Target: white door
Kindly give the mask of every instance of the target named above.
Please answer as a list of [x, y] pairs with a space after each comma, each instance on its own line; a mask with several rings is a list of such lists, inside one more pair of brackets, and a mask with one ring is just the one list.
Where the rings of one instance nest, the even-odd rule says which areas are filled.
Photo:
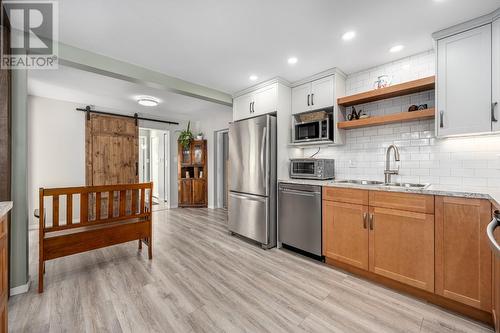
[[248, 118], [252, 116], [252, 109], [253, 95], [250, 93], [234, 98], [233, 103], [233, 120], [238, 120]]
[[311, 110], [315, 110], [323, 108], [330, 107], [334, 105], [334, 77], [330, 76], [311, 82]]
[[311, 83], [307, 83], [302, 85], [292, 88], [291, 92], [292, 98], [292, 114], [296, 114], [311, 110], [310, 109], [310, 101], [311, 87]]
[[500, 18], [493, 22], [492, 27], [492, 119], [492, 123], [493, 131], [500, 131], [500, 65]]
[[437, 126], [438, 136], [487, 132], [491, 132], [491, 24], [490, 24], [442, 39], [438, 41], [437, 86]]
[[253, 97], [254, 97], [253, 101], [254, 103], [252, 109], [252, 116], [255, 116], [269, 113], [277, 111], [277, 84], [272, 84], [272, 85], [265, 87], [254, 92]]

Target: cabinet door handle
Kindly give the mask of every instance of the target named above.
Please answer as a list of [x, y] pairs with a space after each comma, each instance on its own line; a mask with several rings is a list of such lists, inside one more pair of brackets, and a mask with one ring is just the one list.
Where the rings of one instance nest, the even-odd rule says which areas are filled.
[[307, 105], [310, 106], [310, 94], [308, 94], [307, 97]]
[[252, 113], [252, 102], [250, 102], [249, 105], [249, 112]]
[[365, 211], [363, 214], [363, 228], [366, 229], [367, 229], [367, 214]]
[[370, 214], [370, 230], [373, 230], [374, 228], [374, 214]]
[[314, 95], [315, 94], [311, 94], [311, 105], [314, 105], [314, 99], [313, 101]]
[[495, 109], [498, 104], [498, 102], [493, 102], [491, 106], [491, 120], [492, 122], [496, 122], [499, 120], [495, 118]]
[[442, 109], [440, 112], [440, 128], [443, 128], [444, 126], [444, 112]]

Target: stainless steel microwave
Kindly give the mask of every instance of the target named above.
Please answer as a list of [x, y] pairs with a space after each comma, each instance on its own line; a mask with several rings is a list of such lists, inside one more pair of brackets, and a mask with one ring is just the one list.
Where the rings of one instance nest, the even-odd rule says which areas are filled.
[[289, 172], [290, 178], [307, 179], [316, 179], [320, 180], [333, 179], [334, 177], [334, 159], [323, 159], [303, 158], [301, 159], [291, 159]]
[[293, 143], [302, 143], [320, 141], [333, 141], [333, 118], [331, 112], [322, 119], [302, 122], [300, 121], [295, 121], [293, 130]]

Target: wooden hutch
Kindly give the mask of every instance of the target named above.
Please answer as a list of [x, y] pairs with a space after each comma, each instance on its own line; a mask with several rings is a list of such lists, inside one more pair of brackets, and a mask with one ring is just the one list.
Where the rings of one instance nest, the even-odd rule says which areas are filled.
[[179, 143], [178, 146], [178, 207], [207, 207], [208, 200], [207, 196], [208, 192], [207, 187], [207, 144], [206, 140], [193, 140], [189, 146], [185, 147]]

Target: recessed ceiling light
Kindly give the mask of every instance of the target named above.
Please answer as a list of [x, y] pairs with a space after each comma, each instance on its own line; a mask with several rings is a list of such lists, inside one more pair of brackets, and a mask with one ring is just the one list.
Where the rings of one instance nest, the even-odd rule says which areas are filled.
[[137, 102], [141, 105], [144, 106], [149, 106], [149, 107], [153, 106], [157, 106], [159, 104], [159, 100], [157, 98], [150, 96], [141, 96], [137, 98]]
[[290, 57], [288, 60], [288, 64], [292, 65], [297, 63], [298, 61], [299, 60], [295, 57]]
[[402, 45], [396, 45], [392, 47], [391, 47], [389, 51], [392, 53], [398, 52], [402, 50], [405, 47]]
[[254, 75], [250, 75], [249, 80], [254, 81], [256, 81], [258, 78], [258, 76]]
[[349, 31], [347, 32], [342, 35], [342, 39], [346, 41], [353, 39], [356, 35], [356, 32], [354, 31]]

